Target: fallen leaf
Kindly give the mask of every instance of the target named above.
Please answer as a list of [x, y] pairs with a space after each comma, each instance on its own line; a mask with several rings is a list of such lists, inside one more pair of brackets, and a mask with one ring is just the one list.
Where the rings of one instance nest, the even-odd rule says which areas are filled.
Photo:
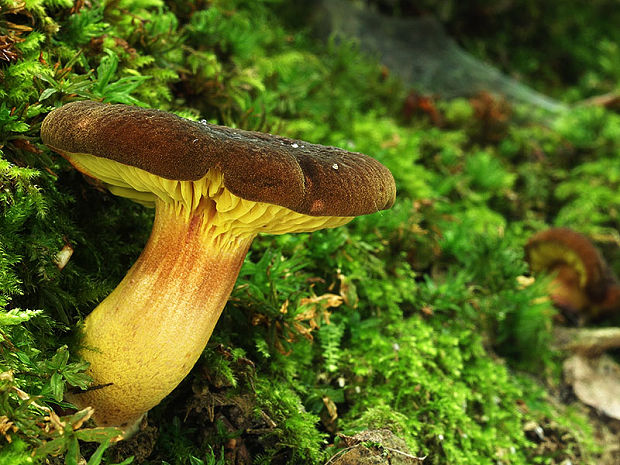
[[610, 357], [606, 355], [598, 357], [587, 357], [576, 353], [564, 362], [564, 375], [567, 383], [571, 385], [579, 400], [612, 418], [620, 420], [620, 366]]

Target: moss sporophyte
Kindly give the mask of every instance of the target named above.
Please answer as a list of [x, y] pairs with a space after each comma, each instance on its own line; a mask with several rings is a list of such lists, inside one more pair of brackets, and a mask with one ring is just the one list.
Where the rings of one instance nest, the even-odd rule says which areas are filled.
[[156, 208], [152, 233], [143, 252], [116, 289], [84, 320], [81, 356], [90, 363], [89, 372], [98, 388], [71, 395], [70, 400], [79, 407], [94, 406], [96, 423], [103, 426], [117, 426], [128, 432], [148, 410], [159, 403], [188, 373], [201, 354], [226, 303], [251, 242], [258, 233], [278, 234], [311, 231], [343, 225], [356, 216], [390, 208], [395, 199], [395, 185], [390, 170], [366, 155], [266, 134], [189, 121], [163, 111], [85, 101], [71, 103], [51, 112], [42, 123], [41, 138], [53, 150], [63, 155], [80, 171], [103, 182], [113, 193]]

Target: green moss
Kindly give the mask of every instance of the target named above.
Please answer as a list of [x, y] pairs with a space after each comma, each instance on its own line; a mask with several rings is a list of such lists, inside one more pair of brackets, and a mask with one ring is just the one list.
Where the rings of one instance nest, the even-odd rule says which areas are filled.
[[499, 5], [491, 0], [471, 0], [465, 3], [452, 0], [439, 3], [431, 1], [414, 2], [402, 0], [397, 2], [375, 2], [381, 4], [399, 5], [395, 8], [405, 14], [417, 14], [421, 11], [434, 14], [444, 24], [451, 35], [455, 37], [470, 51], [483, 58], [490, 60], [506, 72], [527, 79], [540, 89], [559, 98], [572, 100], [613, 91], [617, 86], [620, 71], [617, 65], [620, 55], [618, 27], [619, 13], [613, 1], [605, 0], [572, 3], [569, 7], [559, 0], [542, 3], [530, 0]]

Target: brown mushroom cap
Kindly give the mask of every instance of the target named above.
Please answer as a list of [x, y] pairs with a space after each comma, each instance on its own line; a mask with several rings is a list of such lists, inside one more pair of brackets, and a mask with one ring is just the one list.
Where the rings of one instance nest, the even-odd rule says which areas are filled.
[[569, 267], [575, 272], [579, 280], [578, 284], [592, 302], [599, 302], [605, 299], [609, 285], [613, 282], [614, 278], [610, 270], [601, 255], [588, 238], [568, 228], [550, 228], [535, 235], [529, 240], [525, 248], [526, 256], [532, 270], [536, 272], [558, 270]]
[[60, 153], [93, 155], [136, 167], [166, 179], [183, 180], [197, 180], [205, 176], [212, 167], [222, 172], [225, 188], [242, 199], [282, 206], [304, 215], [350, 217], [371, 213], [391, 207], [395, 198], [395, 183], [390, 171], [377, 161], [365, 155], [264, 133], [241, 130], [205, 123], [191, 121], [163, 111], [124, 105], [112, 105], [89, 101], [72, 102], [53, 111], [42, 121], [41, 134], [44, 143]]

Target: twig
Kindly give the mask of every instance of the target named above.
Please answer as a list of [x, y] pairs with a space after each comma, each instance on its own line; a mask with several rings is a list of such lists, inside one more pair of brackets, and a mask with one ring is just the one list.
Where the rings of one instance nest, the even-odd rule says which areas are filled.
[[554, 331], [554, 345], [560, 349], [591, 356], [599, 355], [608, 350], [620, 347], [620, 328], [616, 327], [609, 327], [607, 328], [556, 328]]

